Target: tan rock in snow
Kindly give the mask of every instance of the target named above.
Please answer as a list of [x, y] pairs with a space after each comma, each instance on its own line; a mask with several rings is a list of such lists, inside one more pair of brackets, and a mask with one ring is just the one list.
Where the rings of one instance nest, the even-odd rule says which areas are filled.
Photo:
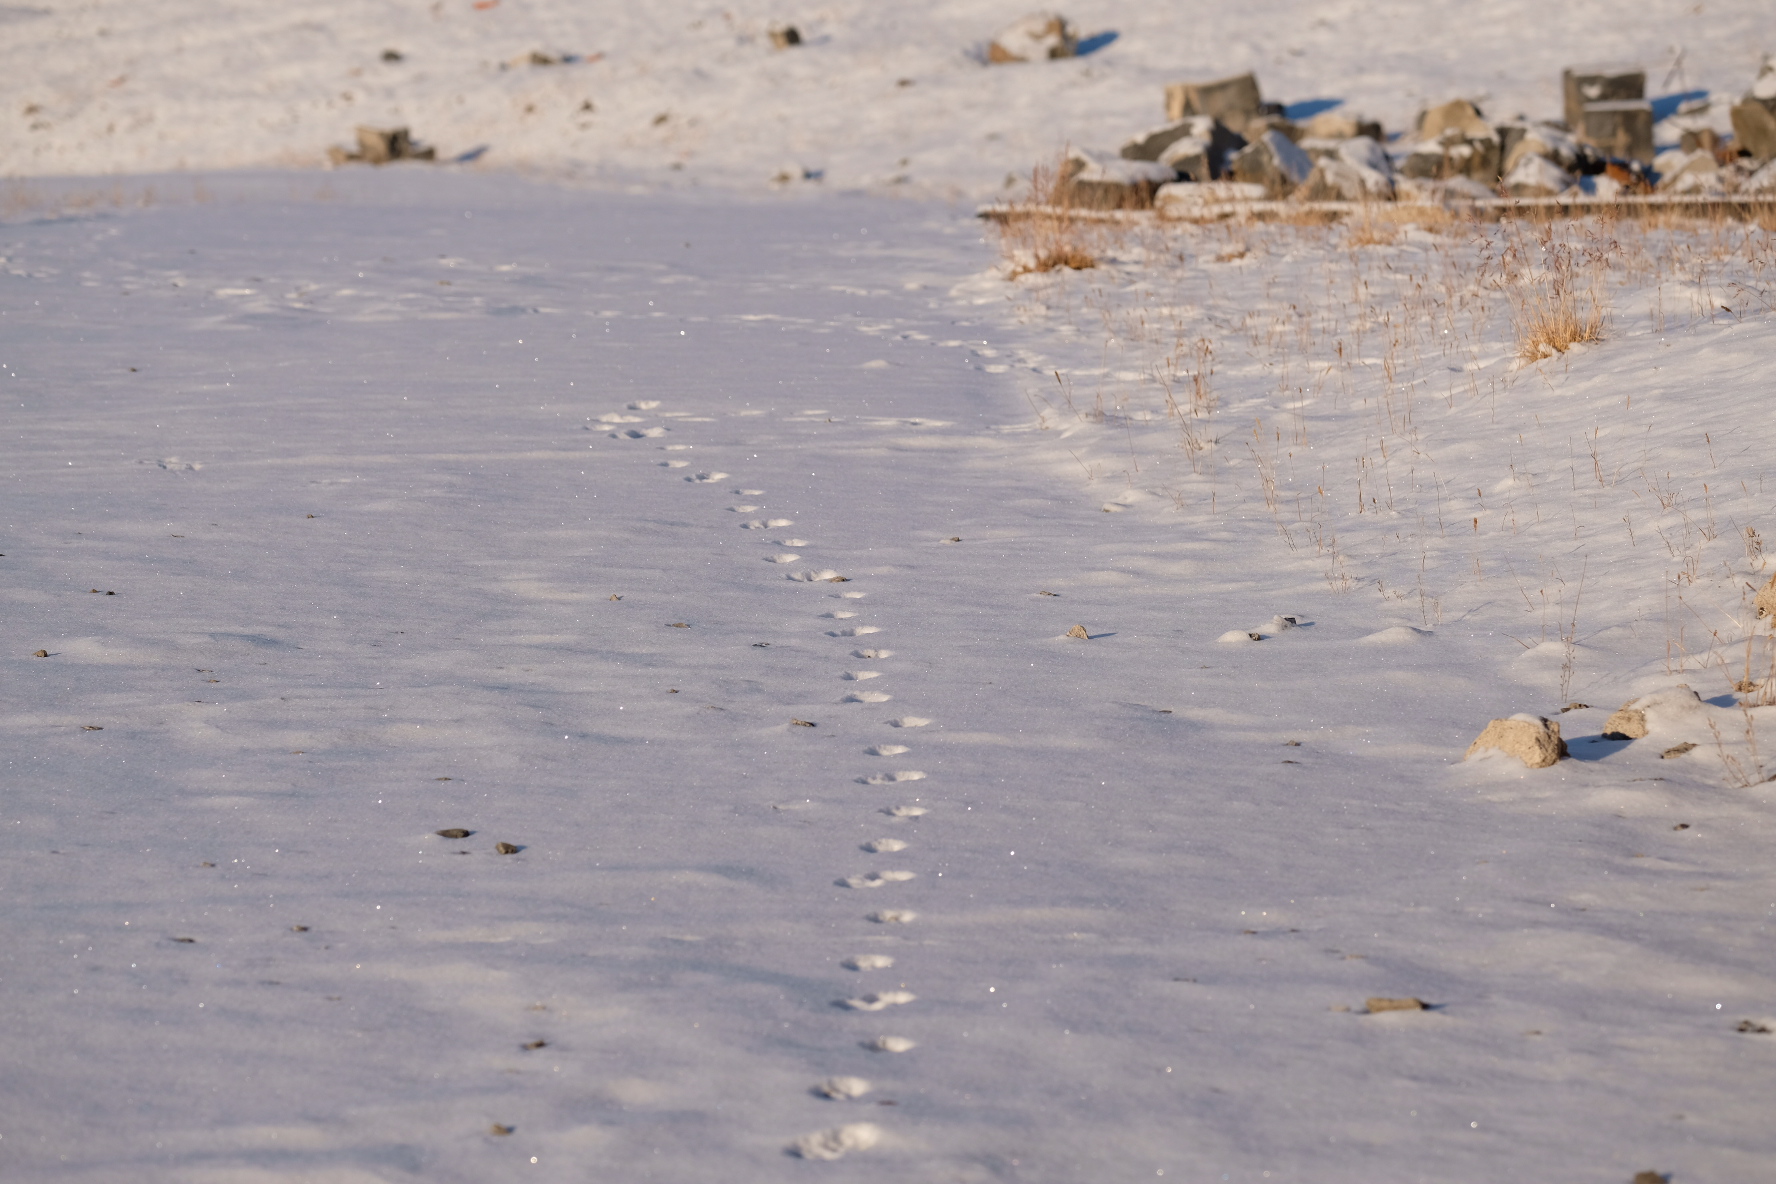
[[1000, 64], [1058, 59], [1074, 56], [1077, 48], [1077, 35], [1064, 17], [1047, 12], [1037, 12], [1020, 19], [997, 34], [987, 49], [988, 62]]
[[1202, 114], [1211, 116], [1231, 127], [1239, 127], [1261, 110], [1262, 102], [1258, 81], [1252, 73], [1202, 83], [1183, 83], [1168, 85], [1165, 92], [1167, 120], [1178, 121], [1189, 115]]
[[1634, 700], [1630, 700], [1610, 716], [1606, 722], [1603, 733], [1604, 739], [1643, 739], [1648, 733], [1645, 711], [1633, 707]]
[[1471, 759], [1484, 749], [1496, 749], [1521, 760], [1530, 768], [1549, 768], [1567, 755], [1566, 746], [1560, 735], [1560, 725], [1543, 717], [1522, 715], [1506, 719], [1493, 719], [1468, 749], [1463, 759]]

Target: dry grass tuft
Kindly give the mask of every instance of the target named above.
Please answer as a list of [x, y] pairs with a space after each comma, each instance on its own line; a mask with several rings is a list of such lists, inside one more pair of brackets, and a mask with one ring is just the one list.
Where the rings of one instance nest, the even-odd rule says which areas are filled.
[[1601, 293], [1608, 252], [1615, 244], [1579, 246], [1556, 235], [1552, 225], [1543, 225], [1536, 243], [1515, 238], [1504, 251], [1504, 266], [1518, 357], [1531, 362], [1566, 353], [1575, 345], [1601, 340], [1606, 322], [1605, 299]]
[[1064, 156], [1053, 163], [1034, 166], [1024, 207], [999, 223], [1001, 253], [1008, 265], [1008, 278], [1063, 269], [1084, 270], [1098, 266], [1095, 248], [1112, 229], [1102, 222], [1080, 217], [1067, 182]]

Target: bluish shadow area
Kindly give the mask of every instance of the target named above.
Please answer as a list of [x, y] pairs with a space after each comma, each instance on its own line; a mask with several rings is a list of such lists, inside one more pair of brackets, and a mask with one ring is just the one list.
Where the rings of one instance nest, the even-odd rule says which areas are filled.
[[470, 163], [480, 159], [489, 149], [489, 145], [481, 145], [459, 154], [451, 159], [452, 163]]
[[1629, 740], [1605, 740], [1600, 734], [1591, 736], [1575, 737], [1567, 739], [1569, 759], [1584, 761], [1600, 761], [1628, 747], [1633, 742]]
[[1692, 100], [1708, 98], [1710, 92], [1703, 90], [1693, 90], [1660, 97], [1651, 100], [1652, 118], [1656, 123], [1674, 115], [1683, 104]]
[[1119, 33], [1115, 31], [1104, 31], [1082, 39], [1076, 45], [1075, 56], [1083, 57], [1095, 52], [1109, 45], [1119, 38]]
[[1304, 101], [1288, 105], [1284, 108], [1284, 117], [1292, 121], [1302, 121], [1321, 113], [1343, 105], [1344, 100], [1335, 98], [1324, 98]]
[[1704, 702], [1717, 707], [1740, 707], [1740, 701], [1736, 693], [1729, 692], [1711, 697], [1704, 698]]

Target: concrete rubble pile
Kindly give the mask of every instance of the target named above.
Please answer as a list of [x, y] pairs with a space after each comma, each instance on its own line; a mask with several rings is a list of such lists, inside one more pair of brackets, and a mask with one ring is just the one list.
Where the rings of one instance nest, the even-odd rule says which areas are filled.
[[[1085, 209], [1127, 209], [1264, 200], [1383, 202], [1399, 200], [1449, 203], [1502, 197], [1612, 199], [1629, 194], [1714, 195], [1776, 200], [1776, 58], [1767, 58], [1748, 92], [1731, 106], [1732, 136], [1710, 127], [1708, 98], [1648, 100], [1645, 70], [1626, 66], [1573, 67], [1562, 74], [1563, 111], [1559, 119], [1492, 119], [1474, 102], [1458, 97], [1421, 111], [1412, 128], [1388, 135], [1379, 123], [1332, 108], [1295, 120], [1283, 105], [1265, 100], [1253, 73], [1165, 87], [1166, 123], [1128, 139], [1117, 154], [1071, 149], [1060, 170], [1057, 199]], [[1049, 53], [1066, 54], [1070, 31], [1063, 23], [1026, 32], [1023, 43], [1041, 42]]]

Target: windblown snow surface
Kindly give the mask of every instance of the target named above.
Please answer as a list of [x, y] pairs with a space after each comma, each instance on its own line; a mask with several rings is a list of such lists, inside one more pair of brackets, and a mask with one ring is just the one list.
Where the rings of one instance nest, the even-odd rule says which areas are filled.
[[[1, 663], [0, 1178], [51, 1182], [722, 1181], [1601, 1181], [1749, 1181], [1769, 1174], [1776, 1075], [1771, 649], [1750, 597], [1771, 575], [1775, 250], [1761, 230], [1588, 226], [1149, 227], [1091, 239], [1096, 269], [1018, 276], [968, 209], [877, 196], [605, 190], [448, 168], [219, 173], [22, 184], [0, 233]], [[1601, 340], [1531, 363], [1515, 346], [1525, 310], [1567, 280], [1606, 312]], [[1488, 721], [1521, 712], [1556, 719], [1572, 755], [1549, 769], [1463, 752]], [[1648, 735], [1604, 740], [1609, 713], [1638, 697]], [[1696, 19], [1697, 37], [1754, 26], [1745, 6]], [[1542, 85], [1493, 50], [1484, 68]], [[1514, 7], [1463, 15], [1495, 32]], [[1158, 75], [1118, 83], [1145, 104]]]

